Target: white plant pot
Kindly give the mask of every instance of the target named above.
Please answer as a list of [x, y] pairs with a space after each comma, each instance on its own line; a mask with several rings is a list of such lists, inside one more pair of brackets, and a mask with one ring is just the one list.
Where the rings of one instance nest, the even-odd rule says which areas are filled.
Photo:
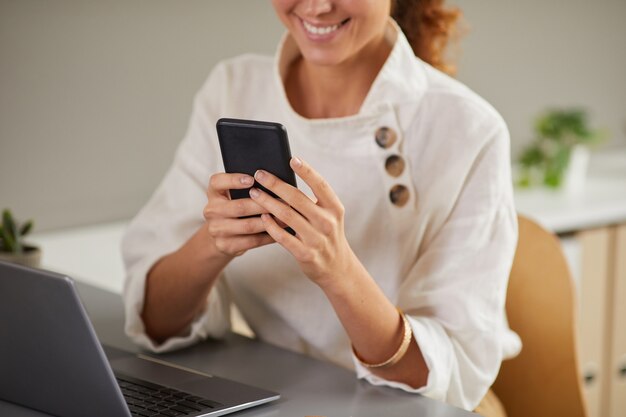
[[575, 145], [572, 149], [568, 166], [564, 173], [563, 184], [563, 191], [568, 194], [573, 195], [577, 195], [584, 192], [585, 185], [589, 163], [590, 155], [590, 151], [588, 147], [581, 145]]

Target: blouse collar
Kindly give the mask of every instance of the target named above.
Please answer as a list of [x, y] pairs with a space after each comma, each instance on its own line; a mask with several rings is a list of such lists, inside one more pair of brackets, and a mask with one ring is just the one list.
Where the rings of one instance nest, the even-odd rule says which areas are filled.
[[393, 46], [391, 52], [373, 83], [358, 113], [351, 116], [329, 119], [308, 119], [295, 112], [288, 100], [285, 89], [285, 80], [290, 64], [301, 55], [296, 43], [288, 32], [284, 35], [278, 47], [274, 63], [275, 80], [278, 84], [282, 99], [289, 113], [301, 122], [320, 124], [357, 121], [363, 118], [369, 118], [377, 115], [395, 104], [417, 100], [426, 87], [426, 77], [424, 69], [424, 63], [415, 56], [407, 39], [395, 21], [389, 17], [387, 39]]

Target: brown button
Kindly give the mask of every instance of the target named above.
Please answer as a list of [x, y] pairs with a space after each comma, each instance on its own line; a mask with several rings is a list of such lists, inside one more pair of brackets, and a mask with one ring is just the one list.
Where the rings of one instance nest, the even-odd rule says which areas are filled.
[[401, 175], [405, 167], [405, 161], [401, 156], [397, 155], [391, 155], [386, 159], [385, 164], [385, 168], [388, 173], [393, 177], [397, 177]]
[[386, 149], [392, 146], [396, 142], [397, 136], [394, 130], [387, 127], [381, 127], [376, 131], [375, 136], [376, 141], [379, 146]]
[[409, 190], [403, 185], [395, 185], [391, 190], [389, 194], [390, 199], [393, 204], [399, 207], [403, 207], [407, 203], [409, 199]]

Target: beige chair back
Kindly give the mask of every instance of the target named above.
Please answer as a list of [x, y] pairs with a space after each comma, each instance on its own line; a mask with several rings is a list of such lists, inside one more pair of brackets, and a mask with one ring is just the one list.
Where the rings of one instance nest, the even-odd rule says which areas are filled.
[[576, 332], [576, 297], [572, 279], [558, 240], [555, 236], [527, 218], [519, 216], [519, 240], [511, 273], [507, 296], [506, 309], [510, 326], [522, 338], [523, 348], [518, 357], [504, 361], [493, 388], [506, 410], [509, 417], [586, 417], [586, 412], [579, 371]]

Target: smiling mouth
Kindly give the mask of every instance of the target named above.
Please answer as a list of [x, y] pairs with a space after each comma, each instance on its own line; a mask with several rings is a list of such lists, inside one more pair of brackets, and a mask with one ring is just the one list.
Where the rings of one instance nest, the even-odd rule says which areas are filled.
[[303, 19], [301, 19], [303, 26], [308, 33], [312, 35], [322, 36], [331, 34], [331, 33], [335, 32], [351, 20], [347, 18], [339, 23], [334, 25], [322, 26], [314, 25], [308, 22]]

